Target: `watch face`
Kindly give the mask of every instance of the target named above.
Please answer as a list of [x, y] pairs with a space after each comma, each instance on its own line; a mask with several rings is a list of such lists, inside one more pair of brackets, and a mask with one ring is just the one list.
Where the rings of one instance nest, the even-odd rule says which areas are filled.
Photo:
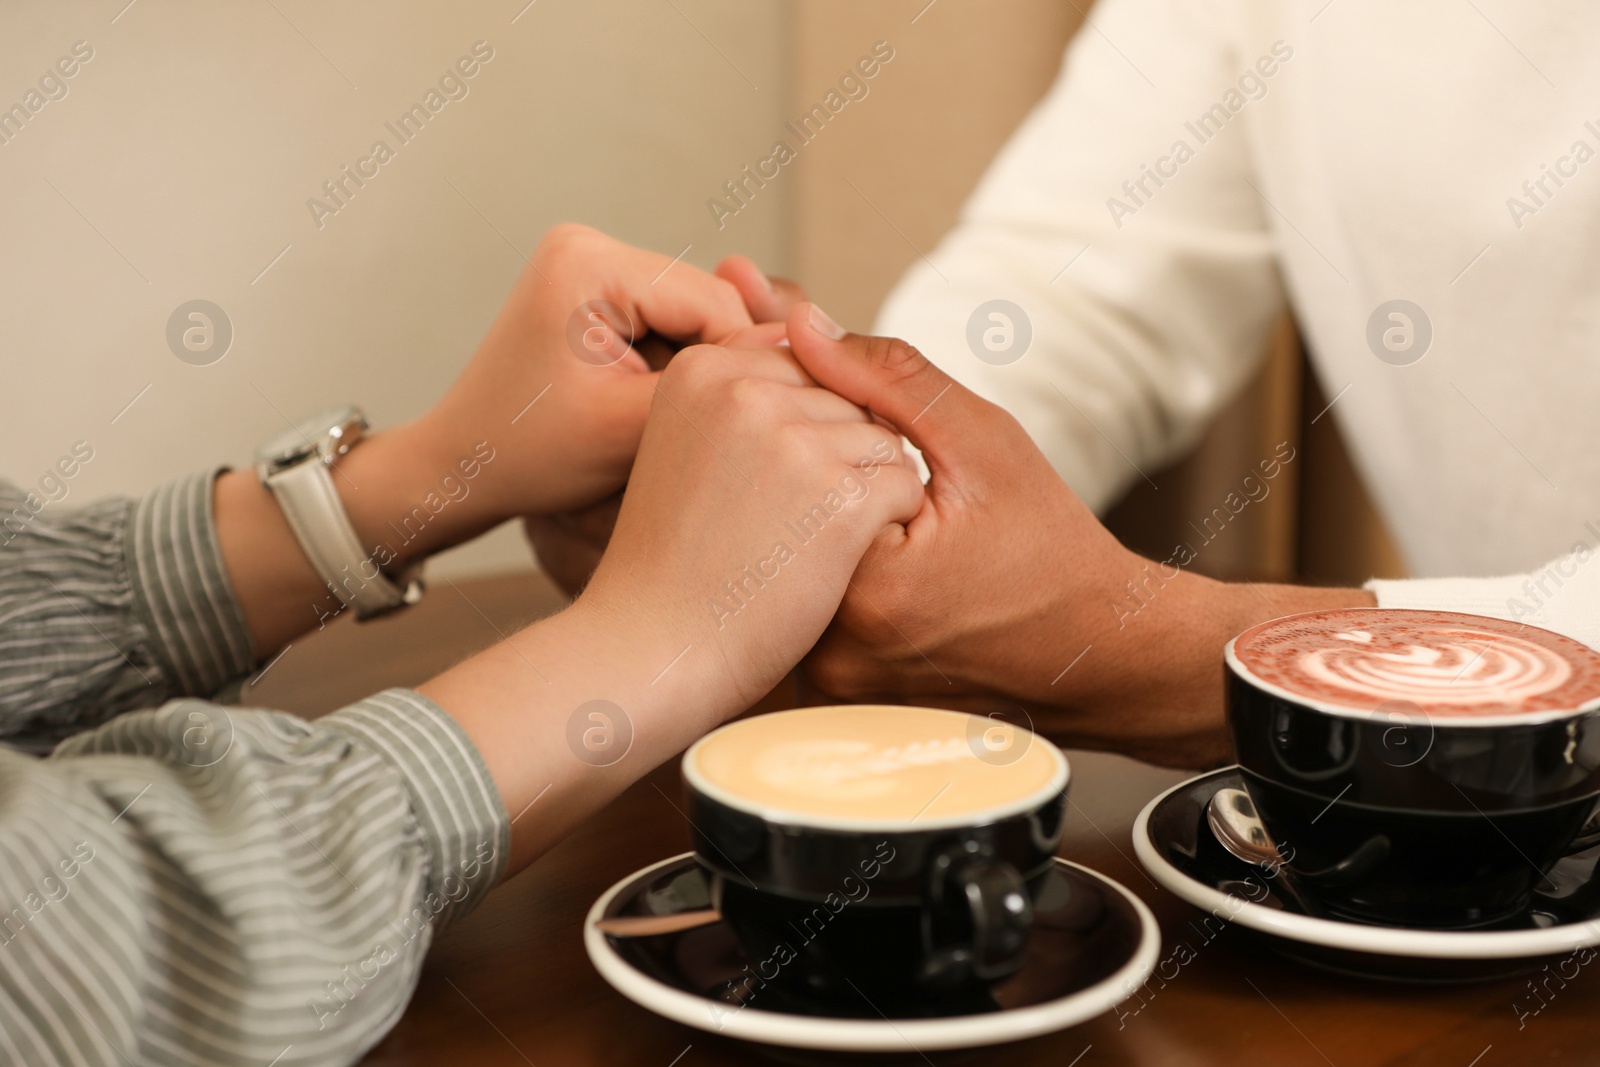
[[300, 420], [271, 438], [259, 447], [256, 454], [256, 464], [278, 466], [286, 465], [318, 453], [324, 462], [330, 463], [358, 441], [368, 426], [360, 409], [350, 404], [325, 410]]

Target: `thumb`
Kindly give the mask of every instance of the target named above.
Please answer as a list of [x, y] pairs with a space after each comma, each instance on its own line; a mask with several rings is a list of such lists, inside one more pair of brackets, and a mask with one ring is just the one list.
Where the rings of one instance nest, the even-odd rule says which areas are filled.
[[984, 442], [984, 426], [992, 417], [993, 407], [948, 376], [911, 345], [899, 339], [847, 333], [814, 304], [801, 304], [791, 313], [787, 326], [791, 352], [804, 369], [821, 385], [886, 420], [922, 451], [931, 468], [954, 472], [962, 465], [962, 457]]

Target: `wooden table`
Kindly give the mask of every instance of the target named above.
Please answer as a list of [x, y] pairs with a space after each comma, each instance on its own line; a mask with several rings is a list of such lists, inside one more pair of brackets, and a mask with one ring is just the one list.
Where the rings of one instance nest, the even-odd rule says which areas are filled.
[[[1145, 998], [1081, 1026], [1019, 1044], [971, 1053], [908, 1054], [908, 1063], [972, 1062], [1083, 1067], [1111, 1064], [1350, 1067], [1494, 1067], [1529, 1064], [1600, 1064], [1600, 959], [1583, 967], [1563, 988], [1552, 980], [1541, 1011], [1519, 1023], [1513, 1006], [1538, 1007], [1525, 978], [1439, 989], [1386, 985], [1327, 975], [1278, 959], [1230, 927], [1207, 944], [1188, 924], [1201, 914], [1151, 883], [1131, 854], [1130, 825], [1146, 800], [1185, 776], [1107, 754], [1068, 752], [1075, 775], [1062, 854], [1122, 880], [1151, 906], [1163, 927], [1163, 960], [1184, 940], [1196, 958], [1148, 983]], [[398, 1026], [364, 1061], [376, 1065], [484, 1065], [696, 1067], [768, 1061], [753, 1047], [661, 1019], [618, 995], [595, 973], [582, 948], [581, 923], [592, 901], [613, 882], [648, 863], [689, 849], [688, 826], [661, 793], [679, 795], [675, 760], [648, 776], [437, 940], [414, 998]], [[514, 627], [559, 608], [562, 599], [542, 577], [529, 575], [438, 585], [417, 609], [361, 627], [340, 623], [295, 644], [247, 696], [246, 701], [316, 715], [387, 686], [415, 684]], [[794, 704], [794, 687], [788, 684], [762, 702], [764, 711]]]

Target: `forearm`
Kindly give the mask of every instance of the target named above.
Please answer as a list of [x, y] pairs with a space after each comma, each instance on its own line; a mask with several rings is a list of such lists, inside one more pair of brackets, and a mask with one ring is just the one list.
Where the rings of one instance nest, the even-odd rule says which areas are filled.
[[1051, 665], [1043, 662], [1028, 676], [1054, 679], [1017, 694], [1027, 701], [1040, 731], [1068, 737], [1079, 746], [1116, 749], [1157, 763], [1193, 767], [1210, 766], [1230, 758], [1223, 704], [1223, 647], [1241, 631], [1268, 619], [1309, 611], [1375, 605], [1373, 594], [1361, 589], [1222, 582], [1184, 572], [1135, 605], [1089, 644], [1079, 660], [1061, 674], [1050, 674]]
[[462, 663], [420, 687], [420, 692], [452, 714], [481, 752], [512, 821], [508, 873], [514, 874], [648, 771], [666, 761], [736, 710], [736, 701], [702, 671], [714, 648], [684, 647], [687, 637], [632, 626], [581, 601], [560, 614], [542, 621]]
[[[337, 462], [330, 475], [369, 559], [389, 573], [434, 552], [477, 535], [505, 518], [493, 494], [483, 491], [495, 451], [492, 442], [442, 430], [427, 418], [367, 437]], [[217, 478], [214, 511], [218, 545], [257, 657], [265, 656], [310, 628], [321, 626], [341, 611], [341, 602], [314, 571], [272, 495], [252, 470], [235, 470]]]

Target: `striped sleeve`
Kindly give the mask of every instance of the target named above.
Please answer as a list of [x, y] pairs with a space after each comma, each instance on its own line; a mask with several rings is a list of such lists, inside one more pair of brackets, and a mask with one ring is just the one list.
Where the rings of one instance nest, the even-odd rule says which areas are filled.
[[223, 569], [212, 516], [213, 472], [201, 472], [162, 486], [140, 500], [110, 499], [75, 508], [5, 484], [0, 489], [0, 737], [48, 742], [132, 709], [153, 706], [175, 696], [210, 696], [248, 669], [253, 659], [246, 624]]
[[126, 715], [66, 742], [42, 762], [0, 745], [0, 1063], [80, 1065], [343, 1064], [355, 1061], [394, 1025], [416, 985], [422, 960], [435, 932], [474, 908], [504, 872], [510, 823], [481, 757], [455, 721], [411, 690], [390, 690], [312, 723], [277, 712], [230, 709], [192, 699]]

